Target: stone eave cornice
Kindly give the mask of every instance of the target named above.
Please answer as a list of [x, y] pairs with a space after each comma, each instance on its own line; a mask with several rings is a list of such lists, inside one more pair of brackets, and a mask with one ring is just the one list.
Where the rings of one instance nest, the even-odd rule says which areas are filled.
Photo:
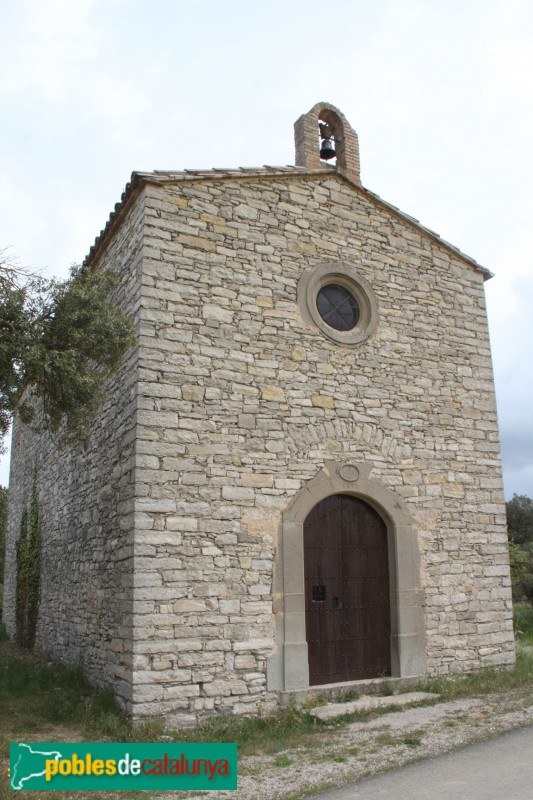
[[115, 206], [105, 226], [97, 237], [84, 262], [84, 267], [92, 264], [103, 250], [109, 238], [119, 225], [136, 198], [146, 185], [163, 185], [171, 183], [185, 183], [209, 180], [269, 180], [274, 177], [287, 179], [335, 176], [348, 184], [353, 189], [375, 204], [382, 207], [419, 232], [428, 237], [483, 275], [485, 281], [493, 277], [493, 273], [436, 233], [423, 225], [419, 221], [383, 199], [378, 195], [339, 172], [334, 168], [326, 165], [318, 169], [310, 169], [296, 166], [224, 169], [141, 172], [133, 172], [130, 180], [126, 186], [120, 200]]

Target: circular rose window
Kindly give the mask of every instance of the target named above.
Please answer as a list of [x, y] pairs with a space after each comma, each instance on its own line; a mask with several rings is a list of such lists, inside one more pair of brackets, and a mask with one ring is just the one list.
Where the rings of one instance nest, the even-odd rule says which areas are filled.
[[356, 298], [345, 286], [331, 283], [326, 285], [318, 291], [316, 302], [317, 309], [323, 321], [331, 327], [338, 331], [347, 331], [351, 330], [356, 326], [360, 316], [360, 308]]
[[298, 283], [297, 297], [300, 310], [305, 321], [316, 326], [325, 337], [338, 344], [349, 347], [359, 346], [373, 334], [378, 324], [378, 311], [377, 300], [372, 289], [366, 280], [351, 267], [339, 262], [323, 264], [303, 272]]

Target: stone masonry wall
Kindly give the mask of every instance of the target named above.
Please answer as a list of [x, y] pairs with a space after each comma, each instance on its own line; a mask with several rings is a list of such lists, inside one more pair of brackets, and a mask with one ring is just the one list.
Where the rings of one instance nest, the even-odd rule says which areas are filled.
[[[323, 175], [185, 180], [146, 188], [145, 244], [142, 287], [136, 465], [133, 704], [137, 714], [157, 712], [192, 720], [213, 710], [240, 713], [271, 706], [276, 696], [266, 688], [266, 661], [273, 651], [272, 581], [282, 513], [293, 496], [331, 459], [351, 458], [372, 465], [372, 475], [403, 499], [418, 528], [426, 600], [427, 670], [432, 674], [468, 671], [488, 664], [509, 665], [514, 661], [510, 585], [497, 423], [482, 274], [449, 249], [333, 173]], [[303, 270], [337, 261], [354, 268], [373, 288], [380, 308], [376, 334], [352, 350], [335, 344], [302, 319], [297, 302], [297, 284]]]
[[[36, 435], [16, 419], [13, 432], [4, 608], [4, 621], [10, 634], [15, 632], [16, 541], [19, 535], [22, 509], [30, 495], [33, 471], [36, 467], [42, 527], [42, 594], [35, 649], [68, 664], [82, 663], [90, 680], [98, 686], [114, 685], [118, 697], [126, 705], [131, 699], [132, 572], [134, 468], [137, 373], [137, 349], [129, 354], [121, 374], [112, 379], [102, 412], [86, 444], [58, 450], [53, 439], [46, 435]], [[116, 290], [116, 301], [134, 313], [139, 302], [143, 207], [140, 202], [127, 219], [107, 250], [103, 265], [115, 267], [120, 273], [120, 283]]]
[[[213, 712], [250, 713], [273, 706], [279, 698], [267, 685], [266, 663], [274, 653], [273, 584], [283, 510], [329, 460], [352, 460], [372, 466], [371, 476], [402, 499], [417, 527], [426, 600], [427, 670], [431, 675], [467, 671], [489, 664], [507, 666], [514, 662], [509, 571], [497, 424], [482, 275], [459, 255], [329, 169], [310, 176], [296, 170], [285, 175], [197, 178], [151, 183], [134, 198], [124, 218], [103, 245], [96, 265], [115, 265], [122, 277], [117, 299], [138, 316], [139, 340], [122, 373], [111, 382], [104, 410], [86, 446], [58, 451], [47, 436], [37, 436], [17, 422], [14, 430], [4, 618], [10, 632], [14, 630], [15, 548], [22, 506], [30, 492], [32, 471], [37, 465], [43, 524], [43, 589], [37, 648], [70, 664], [82, 660], [93, 683], [112, 684], [125, 707], [137, 715], [160, 713], [187, 722]], [[374, 334], [358, 348], [347, 348], [330, 341], [301, 315], [296, 289], [303, 270], [335, 262], [356, 270], [378, 297], [379, 323]]]

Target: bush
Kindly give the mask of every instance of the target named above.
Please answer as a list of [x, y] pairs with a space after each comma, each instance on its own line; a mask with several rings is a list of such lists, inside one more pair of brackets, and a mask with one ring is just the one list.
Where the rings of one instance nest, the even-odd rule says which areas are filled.
[[533, 500], [526, 496], [520, 496], [514, 495], [513, 499], [506, 503], [510, 561], [513, 599], [516, 604], [527, 600], [533, 607]]
[[516, 603], [514, 607], [514, 624], [515, 634], [533, 636], [533, 607], [526, 603]]

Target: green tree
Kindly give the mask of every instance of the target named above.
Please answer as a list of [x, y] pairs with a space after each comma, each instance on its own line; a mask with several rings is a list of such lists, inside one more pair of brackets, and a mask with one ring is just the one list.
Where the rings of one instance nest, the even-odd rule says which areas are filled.
[[512, 500], [506, 503], [507, 521], [509, 539], [514, 542], [520, 545], [533, 545], [533, 500], [527, 496], [514, 494]]
[[514, 601], [518, 602], [524, 599], [524, 586], [530, 576], [533, 559], [530, 554], [514, 541], [509, 541], [509, 549], [513, 597]]
[[533, 605], [533, 501], [528, 496], [515, 494], [512, 499], [506, 503], [507, 518], [513, 599], [517, 602], [526, 600]]
[[[14, 412], [18, 412], [23, 420], [30, 424], [38, 420], [39, 425], [54, 431], [61, 427], [67, 438], [83, 437], [97, 411], [104, 384], [108, 376], [117, 370], [127, 349], [133, 344], [133, 329], [131, 319], [124, 315], [109, 297], [117, 279], [113, 270], [95, 271], [74, 266], [67, 280], [44, 279], [20, 270], [0, 254], [0, 436], [7, 432]], [[43, 414], [36, 416], [36, 399]]]

